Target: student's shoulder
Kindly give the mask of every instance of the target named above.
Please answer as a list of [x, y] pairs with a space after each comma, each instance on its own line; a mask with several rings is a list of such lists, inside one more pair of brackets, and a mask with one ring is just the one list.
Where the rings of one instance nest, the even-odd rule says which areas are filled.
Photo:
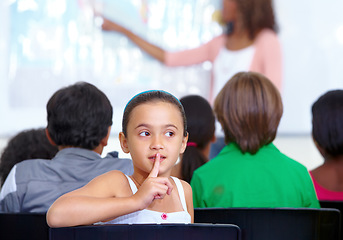
[[192, 193], [192, 189], [189, 183], [181, 179], [179, 179], [181, 183], [184, 190], [185, 194], [190, 193]]
[[29, 159], [20, 162], [14, 165], [14, 166], [16, 170], [16, 175], [19, 175], [21, 179], [22, 178], [28, 178], [37, 177], [42, 175], [42, 172], [47, 172], [46, 170], [50, 168], [53, 162], [49, 159]]
[[16, 165], [19, 166], [24, 167], [28, 167], [36, 165], [42, 165], [51, 164], [52, 161], [49, 159], [27, 159], [17, 163]]
[[88, 185], [92, 187], [96, 186], [98, 188], [110, 190], [116, 195], [116, 193], [121, 192], [123, 188], [124, 189], [128, 188], [129, 184], [129, 183], [125, 174], [118, 170], [112, 170], [96, 177], [88, 184]]
[[111, 170], [96, 177], [89, 182], [89, 185], [93, 185], [102, 186], [106, 188], [114, 188], [112, 187], [118, 188], [116, 187], [121, 186], [126, 182], [127, 182], [125, 175], [121, 171], [117, 170]]
[[193, 215], [193, 196], [192, 189], [189, 183], [185, 181], [180, 179], [180, 181], [182, 185], [184, 193], [185, 198], [186, 200], [187, 208], [190, 214]]
[[119, 170], [111, 170], [97, 177], [98, 178], [102, 178], [103, 180], [114, 181], [118, 182], [118, 181], [122, 182], [127, 181], [127, 178], [125, 174]]

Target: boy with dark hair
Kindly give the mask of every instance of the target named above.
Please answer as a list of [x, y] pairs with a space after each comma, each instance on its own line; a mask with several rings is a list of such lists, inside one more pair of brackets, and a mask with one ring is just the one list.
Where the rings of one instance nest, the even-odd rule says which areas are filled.
[[105, 158], [101, 158], [101, 154], [108, 141], [112, 123], [112, 116], [113, 112], [111, 104], [105, 94], [90, 83], [80, 82], [73, 85], [58, 90], [49, 100], [47, 106], [47, 116], [48, 124], [46, 130], [47, 136], [51, 143], [58, 146], [59, 151], [51, 161], [47, 161], [39, 159], [24, 161], [14, 166], [8, 176], [0, 192], [0, 212], [46, 212], [50, 206], [57, 198], [66, 193], [81, 187], [97, 176], [102, 174], [111, 170], [119, 170], [127, 174], [132, 174], [133, 170], [132, 160], [128, 159], [119, 159], [116, 152], [109, 153]]

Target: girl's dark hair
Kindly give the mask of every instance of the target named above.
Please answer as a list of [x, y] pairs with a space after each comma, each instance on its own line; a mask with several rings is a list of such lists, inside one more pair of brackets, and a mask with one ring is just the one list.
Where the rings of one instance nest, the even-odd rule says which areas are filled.
[[49, 159], [53, 158], [58, 151], [57, 147], [50, 144], [45, 133], [45, 128], [40, 128], [38, 129], [34, 129], [22, 131], [9, 140], [9, 141], [2, 153], [0, 163], [0, 174], [1, 186], [4, 182], [13, 166], [18, 163], [25, 160], [34, 159]]
[[259, 31], [265, 28], [270, 29], [277, 33], [278, 29], [275, 19], [273, 8], [273, 4], [272, 0], [236, 0], [238, 10], [241, 15], [243, 23], [243, 27], [247, 29], [251, 40], [255, 38]]
[[47, 128], [52, 139], [58, 146], [65, 146], [78, 147], [86, 149], [93, 150], [99, 145], [101, 141], [108, 133], [108, 129], [112, 124], [112, 118], [113, 112], [111, 103], [104, 93], [93, 85], [85, 82], [80, 82], [73, 85], [58, 90], [50, 99], [47, 104], [47, 118], [48, 124]]
[[225, 141], [227, 144], [233, 142], [237, 143], [243, 153], [247, 152], [254, 154], [263, 146], [272, 142], [275, 138], [277, 130], [283, 111], [283, 106], [280, 93], [270, 80], [261, 74], [253, 72], [239, 72], [232, 77], [224, 86], [215, 99], [214, 110], [218, 120], [223, 128], [225, 136]]
[[331, 157], [335, 157], [343, 155], [343, 94], [343, 90], [332, 90], [322, 95], [312, 106], [312, 131], [313, 139], [324, 152], [323, 154], [325, 159], [329, 159]]
[[187, 146], [185, 151], [182, 156], [181, 165], [181, 173], [182, 179], [190, 183], [193, 173], [196, 169], [208, 161], [208, 157], [204, 155], [201, 151], [210, 143], [214, 136], [215, 132], [215, 117], [212, 109], [210, 105], [207, 100], [200, 96], [196, 95], [190, 95], [180, 99], [185, 111], [187, 119], [187, 130], [189, 135], [188, 142], [192, 143]]
[[134, 108], [142, 104], [150, 102], [165, 102], [170, 103], [177, 107], [179, 109], [181, 116], [183, 120], [184, 128], [184, 135], [186, 138], [187, 134], [187, 125], [185, 113], [182, 105], [178, 99], [176, 97], [169, 93], [164, 91], [158, 90], [149, 90], [151, 91], [146, 91], [138, 94], [136, 95], [129, 101], [124, 110], [122, 122], [122, 131], [125, 136], [127, 136], [127, 128], [131, 115], [132, 112]]

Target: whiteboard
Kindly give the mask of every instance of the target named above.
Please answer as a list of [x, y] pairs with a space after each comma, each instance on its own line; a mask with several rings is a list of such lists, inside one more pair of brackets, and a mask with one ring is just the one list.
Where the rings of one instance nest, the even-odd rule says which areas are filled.
[[[164, 89], [179, 97], [189, 94], [199, 94], [208, 98], [211, 64], [207, 62], [189, 67], [166, 67], [150, 57], [121, 34], [103, 32], [99, 27], [98, 19], [93, 16], [93, 8], [126, 26], [139, 35], [167, 50], [181, 50], [197, 46], [220, 34], [222, 30], [215, 18], [221, 6], [221, 0], [150, 0], [98, 1], [86, 0], [72, 1], [62, 0], [56, 1], [34, 0], [3, 0], [0, 4], [0, 77], [0, 136], [10, 136], [23, 129], [46, 126], [46, 118], [45, 105], [52, 94], [61, 87], [80, 81], [86, 81], [92, 83], [106, 93], [113, 105], [114, 111], [112, 133], [116, 134], [120, 131], [122, 111], [127, 101], [138, 92], [149, 89]], [[341, 12], [343, 8], [343, 1], [335, 0], [322, 1], [316, 0], [290, 1], [274, 0], [275, 12], [280, 30], [279, 37], [282, 45], [284, 69], [282, 94], [284, 105], [284, 112], [279, 129], [279, 134], [309, 134], [311, 130], [311, 105], [321, 94], [330, 89], [343, 88], [343, 18]]]

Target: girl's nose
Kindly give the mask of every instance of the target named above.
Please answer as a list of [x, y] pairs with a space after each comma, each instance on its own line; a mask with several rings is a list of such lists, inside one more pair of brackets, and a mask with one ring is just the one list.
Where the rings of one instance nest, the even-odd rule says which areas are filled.
[[164, 146], [161, 138], [156, 136], [157, 137], [153, 137], [153, 140], [152, 140], [150, 148], [153, 149], [157, 150], [162, 149], [163, 149]]

